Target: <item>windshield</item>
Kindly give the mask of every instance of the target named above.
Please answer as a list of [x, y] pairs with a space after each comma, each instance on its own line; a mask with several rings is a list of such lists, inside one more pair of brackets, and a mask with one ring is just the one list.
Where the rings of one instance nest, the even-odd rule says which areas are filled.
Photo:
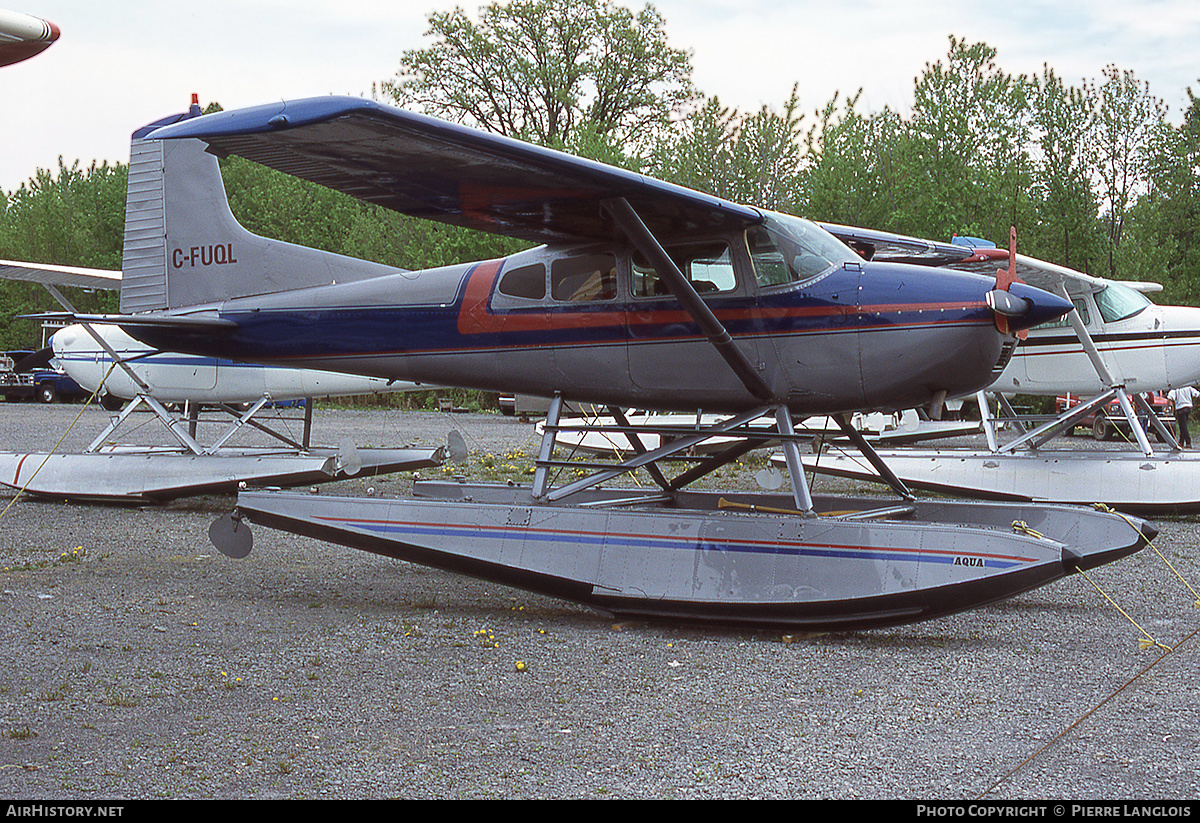
[[862, 262], [860, 258], [843, 243], [810, 221], [781, 214], [768, 214], [762, 227], [755, 227], [747, 232], [748, 245], [759, 285], [769, 286], [807, 280], [849, 262]]
[[1137, 314], [1153, 303], [1139, 292], [1127, 286], [1117, 283], [1111, 283], [1095, 295], [1096, 303], [1103, 320], [1110, 323], [1129, 318]]

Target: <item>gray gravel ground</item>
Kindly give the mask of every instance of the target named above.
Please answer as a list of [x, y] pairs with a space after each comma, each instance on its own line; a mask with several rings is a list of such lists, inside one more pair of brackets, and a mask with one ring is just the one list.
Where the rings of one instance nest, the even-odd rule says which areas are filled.
[[[1185, 583], [1152, 550], [1092, 573], [1092, 578], [1137, 624], [1174, 651], [1139, 647], [1140, 631], [1079, 575], [988, 609], [890, 630], [806, 637], [614, 621], [571, 604], [259, 528], [251, 557], [237, 562], [215, 553], [206, 537], [209, 523], [232, 507], [232, 497], [213, 496], [156, 507], [108, 507], [19, 500], [0, 516], [0, 795], [10, 799], [279, 798], [639, 798], [1193, 799], [1200, 796], [1196, 608], [1198, 525], [1192, 519], [1162, 520], [1156, 545]], [[318, 413], [318, 432], [368, 445], [438, 444], [456, 427], [478, 454], [536, 448], [530, 425], [508, 417], [354, 410]], [[6, 450], [47, 449], [62, 435], [81, 407], [0, 404]], [[76, 450], [92, 438], [106, 415], [88, 408], [62, 445]], [[335, 491], [403, 493], [409, 477], [341, 482]]]

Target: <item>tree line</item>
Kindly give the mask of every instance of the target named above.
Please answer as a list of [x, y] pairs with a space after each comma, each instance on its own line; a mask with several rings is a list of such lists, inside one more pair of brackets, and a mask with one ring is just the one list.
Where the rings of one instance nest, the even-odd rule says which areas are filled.
[[[827, 221], [945, 240], [956, 234], [982, 237], [1006, 246], [1009, 226], [1015, 226], [1021, 252], [1100, 276], [1163, 282], [1165, 302], [1200, 304], [1200, 102], [1188, 91], [1190, 104], [1177, 125], [1168, 120], [1166, 106], [1134, 72], [1110, 65], [1099, 78], [1068, 84], [1047, 64], [1037, 76], [1004, 73], [995, 48], [950, 37], [948, 53], [915, 77], [910, 111], [862, 111], [858, 91], [807, 110], [796, 89], [778, 106], [739, 112], [693, 86], [689, 52], [669, 46], [665, 20], [650, 3], [637, 12], [600, 0], [513, 0], [484, 6], [473, 17], [460, 9], [429, 14], [428, 45], [402, 53], [397, 74], [370, 91], [382, 101], [632, 169], [729, 199]], [[249, 231], [409, 269], [508, 254], [518, 243], [400, 216], [232, 157], [221, 163], [232, 210]], [[55, 172], [39, 169], [27, 183], [0, 198], [0, 258], [115, 269], [120, 267], [126, 167], [61, 163]], [[40, 286], [0, 283], [0, 311], [9, 316], [52, 307]], [[5, 348], [28, 347], [37, 341], [31, 323], [11, 322], [0, 336]], [[114, 310], [116, 296], [79, 294], [80, 308]]]

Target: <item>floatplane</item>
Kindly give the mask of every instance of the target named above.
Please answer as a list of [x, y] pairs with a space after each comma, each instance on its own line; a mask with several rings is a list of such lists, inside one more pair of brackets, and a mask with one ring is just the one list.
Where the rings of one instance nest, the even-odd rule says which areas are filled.
[[[305, 486], [441, 465], [450, 448], [360, 448], [346, 438], [336, 447], [312, 444], [312, 417], [316, 398], [393, 393], [425, 388], [410, 382], [306, 369], [277, 367], [158, 350], [132, 338], [118, 326], [84, 322], [60, 328], [50, 336], [49, 345], [29, 359], [56, 364], [114, 415], [82, 452], [0, 453], [0, 484], [42, 498], [106, 502], [159, 502], [206, 493], [230, 492], [245, 486]], [[92, 290], [120, 288], [121, 272], [0, 260], [0, 277], [41, 283], [69, 311], [74, 311], [59, 287], [70, 286]], [[137, 412], [150, 412], [170, 438], [170, 445], [133, 445], [116, 439], [143, 424]], [[242, 434], [254, 431], [270, 444], [252, 447], [237, 444]]]
[[[985, 448], [900, 449], [879, 452], [893, 473], [911, 487], [983, 498], [1076, 503], [1102, 503], [1130, 512], [1182, 512], [1200, 510], [1200, 455], [1180, 449], [1172, 426], [1148, 405], [1146, 393], [1200, 384], [1200, 308], [1155, 305], [1147, 295], [1162, 290], [1158, 283], [1114, 281], [1016, 253], [1014, 236], [1007, 251], [973, 238], [957, 238], [950, 244], [830, 224], [827, 229], [876, 259], [901, 259], [934, 267], [979, 271], [982, 266], [1008, 263], [1007, 277], [1032, 284], [1070, 300], [1073, 309], [1064, 316], [1027, 329], [994, 381], [984, 390], [966, 398], [978, 406], [985, 437]], [[1129, 441], [1120, 448], [1084, 449], [1047, 446], [1053, 439], [1072, 432], [1084, 420], [1099, 418], [1129, 434]], [[804, 456], [810, 471], [881, 482], [881, 476], [854, 454], [832, 452]], [[1082, 398], [1055, 415], [1019, 414], [1008, 401], [1015, 394]], [[976, 249], [975, 259], [957, 259], [956, 245]], [[1003, 443], [1002, 430], [1016, 433]]]
[[[197, 105], [134, 134], [128, 226], [155, 226], [126, 246], [120, 315], [75, 318], [115, 324], [156, 349], [552, 398], [531, 485], [417, 480], [410, 496], [392, 498], [244, 491], [209, 531], [215, 545], [234, 558], [252, 550], [251, 522], [572, 600], [612, 614], [818, 630], [878, 627], [931, 618], [991, 603], [1138, 551], [1155, 532], [1148, 523], [1078, 506], [919, 500], [894, 476], [893, 498], [827, 499], [809, 493], [794, 423], [813, 415], [832, 415], [870, 461], [878, 457], [846, 417], [858, 411], [911, 408], [988, 387], [1007, 363], [1017, 332], [1069, 313], [1070, 301], [1024, 283], [909, 264], [868, 261], [812, 222], [716, 198], [623, 170], [357, 98], [324, 97], [203, 115]], [[370, 264], [256, 238], [229, 219], [215, 155], [236, 154], [405, 214], [520, 238], [539, 245], [505, 258], [412, 272], [380, 272]], [[562, 406], [567, 401], [722, 415], [720, 422], [624, 461], [565, 471], [554, 450]], [[782, 443], [792, 491], [721, 494], [691, 489], [695, 482], [767, 438]], [[678, 475], [668, 476], [665, 459], [717, 435], [734, 441]], [[636, 470], [653, 478], [652, 489], [621, 482]], [[767, 415], [772, 430], [747, 425]]]

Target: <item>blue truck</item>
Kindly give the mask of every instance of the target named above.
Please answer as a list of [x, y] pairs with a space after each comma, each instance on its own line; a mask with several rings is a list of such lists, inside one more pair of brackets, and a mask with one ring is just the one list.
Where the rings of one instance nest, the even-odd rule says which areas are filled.
[[89, 394], [64, 372], [47, 366], [38, 366], [17, 370], [23, 360], [35, 353], [27, 351], [11, 351], [0, 355], [0, 392], [6, 401], [11, 402], [35, 398], [46, 404], [58, 401], [69, 402], [84, 398]]

